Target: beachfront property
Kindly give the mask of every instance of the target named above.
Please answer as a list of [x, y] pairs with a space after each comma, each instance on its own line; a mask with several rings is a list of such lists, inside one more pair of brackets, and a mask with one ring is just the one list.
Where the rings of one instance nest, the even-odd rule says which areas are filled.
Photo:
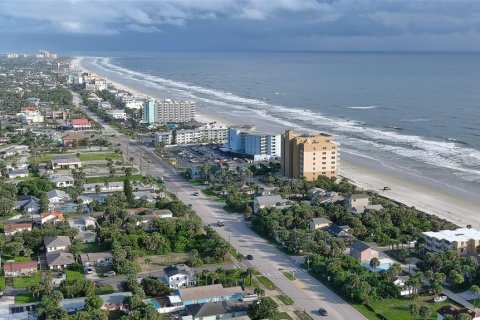
[[145, 100], [133, 98], [130, 98], [122, 97], [121, 100], [125, 105], [125, 108], [129, 109], [140, 110], [141, 110], [144, 104]]
[[365, 212], [367, 210], [375, 210], [377, 211], [382, 209], [383, 207], [380, 205], [374, 205], [370, 204], [370, 196], [367, 194], [353, 194], [346, 198], [346, 202], [347, 208], [351, 213], [357, 214], [361, 214]]
[[163, 132], [156, 132], [155, 134], [154, 141], [155, 145], [161, 144], [168, 145], [172, 144], [173, 142], [173, 132], [171, 131], [165, 131]]
[[272, 158], [276, 158], [281, 156], [281, 134], [257, 132], [254, 126], [236, 126], [228, 128], [228, 151], [252, 157], [254, 161], [268, 160]]
[[75, 169], [83, 167], [82, 166], [81, 160], [77, 158], [72, 156], [56, 156], [51, 161], [51, 168], [54, 170]]
[[156, 115], [155, 100], [152, 99], [146, 100], [143, 105], [143, 115], [142, 119], [145, 123], [150, 124], [152, 124], [156, 122]]
[[158, 101], [155, 105], [156, 113], [156, 122], [163, 123], [171, 122], [176, 123], [190, 122], [194, 120], [196, 113], [196, 108], [194, 102], [185, 100], [179, 101], [168, 99]]
[[107, 114], [114, 118], [114, 119], [119, 120], [125, 121], [127, 119], [127, 115], [125, 111], [126, 110], [117, 109], [113, 109], [115, 110], [107, 110], [106, 113]]
[[164, 268], [165, 275], [160, 279], [164, 282], [172, 289], [178, 289], [184, 287], [190, 287], [195, 286], [196, 283], [193, 270], [188, 266], [184, 264], [180, 264]]
[[475, 229], [467, 228], [461, 228], [454, 230], [443, 230], [436, 232], [422, 232], [425, 242], [424, 247], [426, 251], [435, 252], [439, 252], [450, 249], [456, 251], [462, 255], [477, 255], [480, 247], [480, 231]]
[[375, 258], [379, 258], [379, 251], [372, 248], [369, 245], [362, 241], [358, 240], [354, 241], [350, 248], [350, 255], [355, 258], [355, 259], [361, 263], [369, 263], [371, 259]]
[[259, 209], [270, 208], [277, 208], [282, 209], [290, 207], [291, 203], [288, 199], [283, 199], [281, 196], [277, 195], [268, 195], [264, 196], [258, 196], [254, 198], [253, 209], [254, 213], [257, 213]]
[[312, 231], [316, 231], [314, 230], [328, 228], [333, 223], [329, 219], [321, 217], [317, 218], [314, 218], [309, 221], [309, 229]]
[[322, 133], [316, 135], [310, 134], [296, 135], [292, 130], [287, 130], [282, 136], [282, 154], [281, 159], [282, 173], [286, 176], [298, 179], [304, 178], [309, 181], [316, 180], [319, 176], [336, 177], [338, 172], [339, 156], [339, 146], [334, 140], [334, 136]]
[[183, 129], [175, 131], [176, 135], [175, 142], [177, 144], [207, 143], [225, 143], [228, 139], [228, 128], [225, 126], [213, 125], [207, 124], [207, 125], [194, 129]]

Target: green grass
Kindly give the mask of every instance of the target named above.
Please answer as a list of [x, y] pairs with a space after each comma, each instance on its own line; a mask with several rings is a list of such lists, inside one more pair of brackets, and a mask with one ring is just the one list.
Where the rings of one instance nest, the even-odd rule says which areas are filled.
[[[480, 298], [478, 295], [477, 298], [475, 301], [475, 305], [476, 307], [480, 307]], [[472, 299], [473, 300], [468, 300], [468, 303], [469, 301], [472, 305], [474, 304], [474, 300]]]
[[[366, 317], [369, 319], [378, 319], [382, 317], [388, 320], [409, 320], [413, 319], [409, 311], [409, 304], [415, 303], [419, 306], [426, 306], [430, 308], [432, 312], [432, 316], [428, 320], [432, 320], [436, 319], [436, 311], [443, 306], [454, 304], [449, 300], [439, 303], [434, 303], [431, 296], [426, 296], [413, 299], [387, 299], [371, 303], [360, 308], [356, 304], [355, 308], [359, 311]], [[369, 306], [372, 310], [368, 310]]]
[[238, 260], [240, 261], [244, 258], [242, 254], [237, 251], [237, 250], [232, 247], [230, 250], [230, 254]]
[[34, 302], [36, 301], [31, 294], [27, 293], [19, 295], [18, 295], [14, 297], [15, 299], [15, 303], [29, 303]]
[[122, 158], [119, 154], [113, 153], [81, 153], [79, 159], [82, 161], [93, 161], [110, 159], [115, 160], [121, 160]]
[[67, 281], [68, 280], [80, 280], [85, 278], [85, 276], [82, 272], [74, 270], [67, 270], [69, 269], [65, 270], [66, 274]]
[[93, 243], [80, 243], [75, 245], [79, 250], [80, 253], [95, 253], [102, 252], [106, 251], [104, 247], [103, 247], [99, 244], [95, 242]]
[[33, 261], [37, 260], [37, 257], [34, 255], [33, 255], [30, 257], [17, 256], [15, 257], [7, 255], [3, 255], [1, 259], [2, 262], [7, 262], [5, 261], [13, 260], [16, 262], [20, 262]]
[[277, 298], [285, 305], [293, 305], [294, 303], [293, 298], [292, 300], [289, 296], [285, 295], [278, 295]]
[[2, 276], [1, 278], [0, 276], [0, 290], [3, 290], [6, 286], [5, 279], [6, 278]]
[[190, 184], [191, 183], [195, 186], [200, 186], [205, 185], [204, 182], [204, 180], [200, 179], [196, 179], [194, 180], [190, 180]]
[[293, 312], [298, 316], [298, 318], [301, 320], [313, 320], [313, 319], [309, 314], [304, 311], [297, 311], [299, 310]]
[[16, 289], [22, 288], [26, 288], [33, 284], [41, 282], [40, 281], [40, 272], [37, 272], [32, 275], [33, 276], [23, 277], [17, 277], [13, 278], [13, 287]]
[[110, 294], [114, 292], [112, 285], [108, 284], [104, 284], [99, 287], [96, 287], [95, 290], [95, 295], [99, 295]]
[[[102, 177], [92, 177], [86, 178], [86, 183], [97, 183], [102, 184], [106, 182], [123, 182], [125, 178], [125, 176], [121, 175], [123, 176], [116, 176], [112, 177], [108, 176]], [[142, 181], [144, 176], [140, 175], [133, 175], [129, 177], [130, 182], [135, 181]]]
[[274, 316], [269, 319], [273, 320], [293, 320], [293, 318], [285, 312], [277, 312]]
[[373, 320], [384, 320], [379, 316], [375, 313], [375, 312], [371, 310], [366, 306], [364, 305], [354, 304], [353, 307], [368, 319]]
[[203, 192], [201, 193], [208, 197], [213, 197], [217, 195], [211, 190], [209, 189], [204, 189], [200, 191]]
[[276, 287], [271, 280], [266, 277], [262, 275], [258, 276], [257, 277], [257, 278], [262, 285], [271, 290], [276, 289]]
[[284, 274], [284, 276], [288, 278], [288, 279], [292, 281], [295, 280], [296, 280], [296, 278], [293, 272], [290, 272], [286, 271], [282, 273]]
[[44, 155], [35, 157], [30, 157], [30, 162], [33, 163], [40, 163], [49, 162], [53, 160], [53, 155], [49, 154]]

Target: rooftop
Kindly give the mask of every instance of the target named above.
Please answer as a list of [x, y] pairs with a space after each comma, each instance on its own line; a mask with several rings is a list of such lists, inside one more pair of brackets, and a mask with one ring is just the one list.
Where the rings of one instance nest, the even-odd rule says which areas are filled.
[[67, 236], [58, 236], [54, 237], [45, 237], [44, 239], [44, 243], [45, 247], [55, 247], [70, 246], [71, 244], [70, 238]]
[[475, 229], [464, 228], [460, 228], [455, 230], [443, 230], [436, 232], [424, 232], [422, 233], [428, 237], [435, 238], [441, 240], [446, 240], [450, 242], [455, 242], [453, 241], [462, 242], [467, 241], [473, 239], [480, 240], [480, 231]]
[[3, 264], [3, 268], [4, 272], [11, 272], [22, 269], [29, 268], [37, 268], [37, 261], [26, 261], [22, 262], [6, 262]]
[[216, 284], [214, 285], [202, 286], [198, 287], [182, 288], [178, 290], [181, 297], [184, 302], [188, 301], [218, 297], [227, 296], [243, 292], [241, 287], [233, 287], [225, 288], [220, 284]]
[[266, 195], [264, 196], [257, 196], [256, 198], [259, 206], [265, 206], [274, 205], [278, 203], [284, 203], [288, 201], [288, 200], [282, 198], [281, 196], [277, 195]]

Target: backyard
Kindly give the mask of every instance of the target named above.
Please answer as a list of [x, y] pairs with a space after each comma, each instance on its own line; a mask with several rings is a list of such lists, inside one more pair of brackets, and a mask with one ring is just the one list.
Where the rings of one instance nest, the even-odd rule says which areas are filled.
[[40, 281], [40, 272], [35, 272], [32, 276], [22, 277], [17, 277], [13, 278], [13, 287], [16, 289], [22, 288], [26, 288], [33, 284], [41, 282]]

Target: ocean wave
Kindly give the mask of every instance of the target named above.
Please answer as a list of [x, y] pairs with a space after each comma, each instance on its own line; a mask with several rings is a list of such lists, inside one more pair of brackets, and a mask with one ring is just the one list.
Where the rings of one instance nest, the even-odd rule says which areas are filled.
[[371, 106], [355, 106], [347, 107], [348, 109], [361, 110], [368, 110], [380, 108], [380, 106], [373, 105]]
[[[438, 167], [446, 168], [480, 177], [480, 151], [467, 146], [458, 141], [436, 140], [420, 136], [404, 134], [395, 128], [396, 132], [367, 126], [361, 122], [353, 120], [329, 117], [317, 112], [302, 108], [295, 109], [269, 103], [263, 100], [241, 97], [230, 92], [212, 89], [143, 73], [131, 70], [114, 64], [107, 58], [94, 58], [93, 63], [99, 67], [139, 82], [144, 85], [155, 86], [164, 90], [172, 90], [193, 100], [201, 101], [209, 105], [221, 107], [226, 113], [230, 110], [253, 113], [266, 119], [272, 120], [287, 127], [292, 127], [304, 131], [316, 131], [320, 129], [337, 135], [344, 147], [355, 149], [362, 148], [361, 140], [371, 148], [373, 143], [374, 149], [363, 148], [367, 152], [382, 150], [400, 156]], [[424, 122], [431, 120], [424, 118], [404, 119], [399, 121]], [[349, 108], [373, 109], [379, 106], [354, 106]]]

